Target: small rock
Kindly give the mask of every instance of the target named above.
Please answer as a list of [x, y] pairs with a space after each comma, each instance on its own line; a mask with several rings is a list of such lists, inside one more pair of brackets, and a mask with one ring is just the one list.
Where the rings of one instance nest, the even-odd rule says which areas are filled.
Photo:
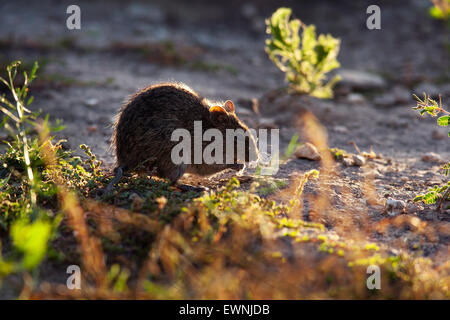
[[344, 133], [342, 134], [348, 133], [348, 131], [347, 127], [343, 126], [341, 126], [337, 125], [339, 126], [335, 126], [334, 125], [333, 130], [338, 133]]
[[431, 180], [427, 180], [425, 184], [428, 186], [437, 186], [441, 184], [442, 182], [442, 181], [437, 179], [433, 179]]
[[405, 202], [401, 200], [391, 199], [387, 199], [386, 201], [385, 208], [387, 213], [391, 216], [395, 216], [405, 211], [406, 206]]
[[321, 159], [321, 157], [316, 147], [312, 144], [307, 142], [303, 144], [296, 150], [295, 155], [298, 158], [303, 158], [316, 161]]
[[401, 86], [396, 86], [389, 92], [387, 92], [382, 94], [378, 96], [374, 99], [374, 103], [379, 106], [386, 107], [387, 107], [398, 104], [403, 104], [408, 103], [412, 101], [412, 97], [409, 91], [405, 88]]
[[349, 167], [354, 165], [354, 162], [352, 158], [345, 158], [342, 160], [344, 165], [348, 167]]
[[346, 69], [341, 69], [340, 74], [342, 78], [341, 83], [350, 87], [357, 90], [361, 90], [380, 89], [386, 87], [387, 84], [383, 78], [377, 75], [366, 72]]
[[365, 165], [366, 161], [365, 157], [364, 157], [360, 155], [354, 155], [353, 154], [352, 159], [354, 163], [354, 165], [358, 166], [362, 166]]
[[388, 248], [388, 251], [389, 255], [394, 256], [398, 256], [400, 255], [400, 251], [397, 249], [392, 248]]
[[377, 170], [376, 169], [374, 176], [373, 175], [374, 179], [382, 179], [385, 177]]
[[433, 130], [432, 133], [432, 138], [438, 140], [443, 140], [445, 137], [445, 135], [439, 131], [437, 130]]
[[409, 122], [407, 121], [399, 121], [391, 120], [393, 121], [388, 121], [384, 122], [384, 125], [389, 128], [396, 129], [403, 129], [409, 127]]
[[86, 106], [91, 107], [93, 107], [97, 105], [98, 103], [98, 99], [92, 98], [91, 99], [87, 99], [85, 102]]
[[422, 157], [422, 159], [424, 162], [433, 163], [439, 164], [444, 162], [440, 155], [432, 152], [431, 152], [424, 154]]
[[352, 104], [362, 104], [366, 102], [366, 100], [364, 96], [358, 93], [352, 93], [347, 96], [347, 101]]
[[396, 103], [396, 99], [394, 95], [392, 93], [388, 92], [378, 96], [374, 99], [374, 103], [378, 106], [383, 107], [388, 107], [393, 105]]
[[413, 203], [408, 203], [406, 206], [406, 213], [411, 214], [416, 213], [418, 211], [418, 207]]

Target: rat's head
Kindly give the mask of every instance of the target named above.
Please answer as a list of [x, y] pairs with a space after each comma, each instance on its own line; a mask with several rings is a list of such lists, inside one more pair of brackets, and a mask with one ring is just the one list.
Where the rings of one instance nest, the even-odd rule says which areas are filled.
[[244, 163], [257, 161], [259, 156], [254, 137], [248, 127], [236, 116], [234, 104], [229, 99], [221, 106], [216, 105], [209, 108], [211, 123], [212, 121], [213, 126], [221, 132], [223, 136], [223, 159], [226, 167], [236, 170], [240, 170], [244, 167]]

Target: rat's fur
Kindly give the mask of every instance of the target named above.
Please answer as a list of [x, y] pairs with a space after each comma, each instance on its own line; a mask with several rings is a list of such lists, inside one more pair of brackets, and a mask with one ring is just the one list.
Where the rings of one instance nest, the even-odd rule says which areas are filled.
[[[112, 139], [112, 146], [116, 153], [117, 163], [116, 174], [121, 175], [121, 170], [143, 170], [149, 172], [155, 168], [157, 176], [168, 179], [172, 183], [176, 183], [181, 176], [186, 172], [202, 175], [209, 175], [228, 168], [241, 169], [243, 164], [174, 164], [171, 159], [171, 150], [179, 142], [171, 141], [172, 132], [176, 129], [185, 128], [194, 136], [194, 121], [202, 121], [202, 131], [212, 128], [220, 130], [225, 138], [225, 129], [241, 129], [248, 131], [247, 126], [238, 119], [233, 109], [227, 111], [221, 107], [210, 108], [215, 105], [201, 97], [191, 89], [182, 84], [168, 83], [163, 83], [151, 86], [135, 94], [122, 108], [117, 116]], [[250, 134], [250, 139], [246, 139], [248, 144], [252, 143], [256, 152], [256, 144]], [[248, 155], [249, 145], [246, 145], [246, 159]], [[204, 146], [209, 143], [204, 142]]]

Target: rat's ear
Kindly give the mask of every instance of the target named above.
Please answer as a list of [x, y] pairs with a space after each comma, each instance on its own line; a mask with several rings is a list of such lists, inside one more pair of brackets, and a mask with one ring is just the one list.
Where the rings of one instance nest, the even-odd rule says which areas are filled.
[[216, 122], [220, 122], [227, 116], [227, 112], [223, 107], [219, 106], [214, 106], [209, 109], [211, 119]]
[[224, 106], [223, 106], [226, 111], [231, 113], [235, 113], [235, 108], [233, 102], [229, 100], [227, 100], [224, 104]]

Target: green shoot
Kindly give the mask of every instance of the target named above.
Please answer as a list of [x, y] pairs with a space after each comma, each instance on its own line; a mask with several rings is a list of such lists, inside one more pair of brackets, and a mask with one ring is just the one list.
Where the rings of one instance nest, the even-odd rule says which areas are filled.
[[[417, 102], [417, 106], [412, 108], [415, 110], [419, 110], [420, 115], [423, 116], [427, 113], [433, 117], [438, 117], [437, 122], [438, 126], [450, 126], [450, 119], [449, 112], [443, 108], [442, 103], [441, 97], [439, 94], [439, 103], [435, 100], [431, 99], [425, 92], [422, 100], [417, 95], [413, 95]], [[428, 192], [424, 194], [419, 195], [415, 197], [414, 201], [421, 201], [427, 204], [435, 204], [439, 199], [439, 207], [441, 207], [444, 202], [450, 200], [450, 181], [440, 186], [436, 186], [428, 190]], [[450, 163], [446, 163], [443, 168], [444, 175], [448, 176], [450, 172]], [[450, 130], [447, 135], [450, 137]]]
[[[303, 94], [307, 94], [319, 98], [331, 98], [333, 95], [332, 87], [340, 80], [340, 76], [336, 76], [325, 84], [325, 74], [341, 66], [336, 59], [338, 55], [340, 46], [340, 40], [335, 38], [328, 34], [326, 35], [320, 34], [317, 39], [314, 25], [306, 25], [298, 19], [290, 20], [291, 13], [291, 9], [287, 8], [279, 8], [270, 18], [266, 20], [267, 28], [267, 33], [271, 35], [271, 38], [266, 40], [266, 51], [270, 58], [280, 70], [286, 73], [286, 79], [290, 84], [292, 89], [297, 92]], [[299, 33], [300, 27], [302, 30], [302, 36], [300, 37]]]

